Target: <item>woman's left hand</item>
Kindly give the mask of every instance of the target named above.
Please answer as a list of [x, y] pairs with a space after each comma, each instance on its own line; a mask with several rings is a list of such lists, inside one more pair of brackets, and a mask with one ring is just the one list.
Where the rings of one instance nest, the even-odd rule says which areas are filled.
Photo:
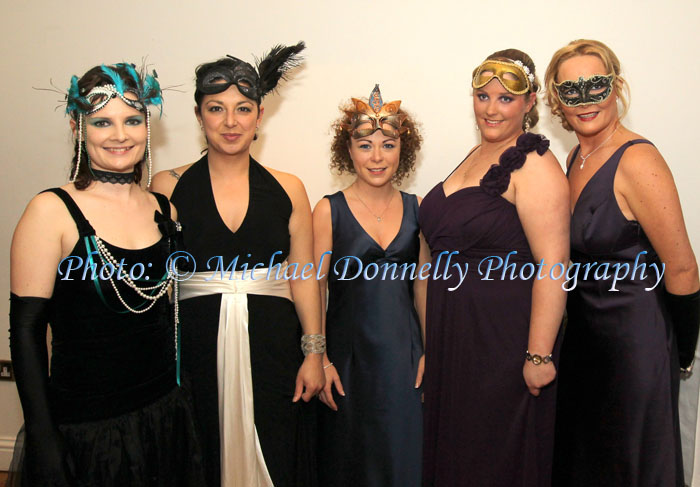
[[556, 378], [556, 369], [553, 362], [545, 364], [535, 365], [530, 361], [526, 360], [523, 369], [523, 374], [525, 382], [530, 392], [534, 396], [539, 396], [540, 393], [540, 389], [551, 383]]
[[322, 360], [323, 354], [311, 353], [305, 357], [304, 361], [299, 369], [296, 380], [296, 387], [293, 399], [293, 402], [297, 402], [301, 398], [307, 403], [324, 388], [325, 382], [325, 376], [322, 365]]
[[419, 362], [418, 367], [415, 384], [414, 386], [417, 390], [422, 384], [424, 372], [425, 356], [425, 354], [423, 354], [420, 359]]

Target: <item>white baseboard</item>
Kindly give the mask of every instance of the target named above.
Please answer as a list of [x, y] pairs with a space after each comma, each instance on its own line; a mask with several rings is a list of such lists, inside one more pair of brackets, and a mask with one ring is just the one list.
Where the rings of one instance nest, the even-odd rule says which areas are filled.
[[9, 468], [12, 459], [15, 443], [16, 438], [13, 436], [5, 436], [0, 438], [0, 471], [7, 471]]

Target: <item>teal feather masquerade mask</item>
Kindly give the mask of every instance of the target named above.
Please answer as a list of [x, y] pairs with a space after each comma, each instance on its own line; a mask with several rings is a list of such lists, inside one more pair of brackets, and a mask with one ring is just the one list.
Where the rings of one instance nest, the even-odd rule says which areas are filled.
[[[158, 105], [162, 109], [162, 93], [155, 70], [150, 74], [144, 70], [139, 74], [133, 65], [125, 63], [114, 64], [113, 68], [103, 64], [100, 69], [113, 83], [95, 87], [86, 94], [81, 94], [77, 76], [71, 77], [71, 84], [66, 99], [67, 103], [66, 112], [70, 114], [75, 113], [85, 115], [93, 114], [101, 109], [114, 98], [118, 97], [129, 106], [145, 113], [147, 105]], [[125, 70], [132, 83], [128, 83], [114, 68]], [[131, 93], [135, 97], [127, 97], [125, 93]]]
[[[103, 84], [94, 87], [87, 93], [80, 89], [78, 76], [72, 76], [69, 90], [66, 96], [66, 113], [70, 114], [77, 122], [77, 140], [78, 148], [75, 166], [70, 179], [71, 184], [75, 182], [78, 176], [83, 152], [88, 150], [84, 147], [84, 126], [86, 117], [104, 108], [112, 99], [119, 98], [127, 105], [145, 114], [147, 137], [146, 149], [144, 157], [148, 162], [148, 175], [147, 186], [151, 185], [152, 171], [152, 163], [150, 125], [150, 115], [147, 105], [158, 105], [162, 115], [162, 93], [155, 69], [149, 74], [144, 67], [139, 73], [132, 64], [119, 63], [111, 66], [101, 65], [99, 69], [104, 76], [101, 81]], [[88, 157], [88, 168], [92, 171]], [[105, 83], [105, 76], [110, 82]]]

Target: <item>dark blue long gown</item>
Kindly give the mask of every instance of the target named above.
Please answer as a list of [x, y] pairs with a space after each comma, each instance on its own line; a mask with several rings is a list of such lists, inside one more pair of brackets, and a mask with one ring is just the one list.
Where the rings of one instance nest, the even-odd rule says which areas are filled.
[[[328, 279], [329, 297], [326, 326], [328, 355], [339, 373], [346, 395], [342, 397], [334, 391], [334, 399], [339, 408], [336, 413], [321, 403], [319, 417], [319, 450], [320, 486], [329, 487], [420, 487], [421, 481], [422, 414], [421, 389], [414, 388], [418, 364], [423, 351], [419, 322], [414, 306], [410, 269], [403, 278], [391, 279], [394, 272], [400, 278], [403, 264], [417, 263], [419, 250], [418, 205], [415, 195], [401, 193], [404, 211], [399, 233], [385, 250], [365, 232], [352, 214], [341, 191], [330, 196], [333, 236], [333, 251]], [[345, 278], [354, 277], [361, 266], [353, 259], [343, 260], [347, 255], [359, 258], [368, 277], [372, 277], [376, 263], [379, 273], [374, 279], [366, 280], [361, 276], [355, 279], [342, 280], [345, 263], [349, 262]], [[396, 264], [396, 272], [391, 267], [382, 281], [385, 265]]]
[[[627, 220], [619, 209], [614, 193], [614, 179], [622, 154], [631, 145], [648, 141], [640, 139], [624, 143], [592, 177], [582, 191], [573, 212], [571, 230], [571, 260], [575, 263], [614, 263], [644, 264], [646, 277], [640, 280], [641, 266], [634, 277], [617, 282], [617, 292], [611, 291], [611, 279], [583, 279], [581, 272], [576, 288], [569, 293], [567, 305], [568, 322], [562, 347], [559, 375], [555, 452], [554, 486], [636, 487], [651, 486], [675, 487], [683, 485], [683, 474], [677, 401], [679, 382], [679, 364], [670, 322], [663, 303], [663, 283], [648, 291], [656, 282], [656, 274], [647, 266], [660, 260], [638, 222]], [[578, 148], [571, 159], [576, 159]]]

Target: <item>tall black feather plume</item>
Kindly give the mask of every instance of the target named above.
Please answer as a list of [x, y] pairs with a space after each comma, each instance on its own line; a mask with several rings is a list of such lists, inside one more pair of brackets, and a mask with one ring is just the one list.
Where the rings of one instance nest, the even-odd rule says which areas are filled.
[[269, 53], [260, 60], [256, 59], [257, 68], [260, 79], [260, 96], [261, 98], [271, 91], [274, 90], [281, 79], [287, 80], [285, 75], [287, 71], [300, 65], [303, 60], [298, 54], [306, 48], [305, 43], [302, 41], [293, 46], [288, 46], [278, 45], [272, 48]]

